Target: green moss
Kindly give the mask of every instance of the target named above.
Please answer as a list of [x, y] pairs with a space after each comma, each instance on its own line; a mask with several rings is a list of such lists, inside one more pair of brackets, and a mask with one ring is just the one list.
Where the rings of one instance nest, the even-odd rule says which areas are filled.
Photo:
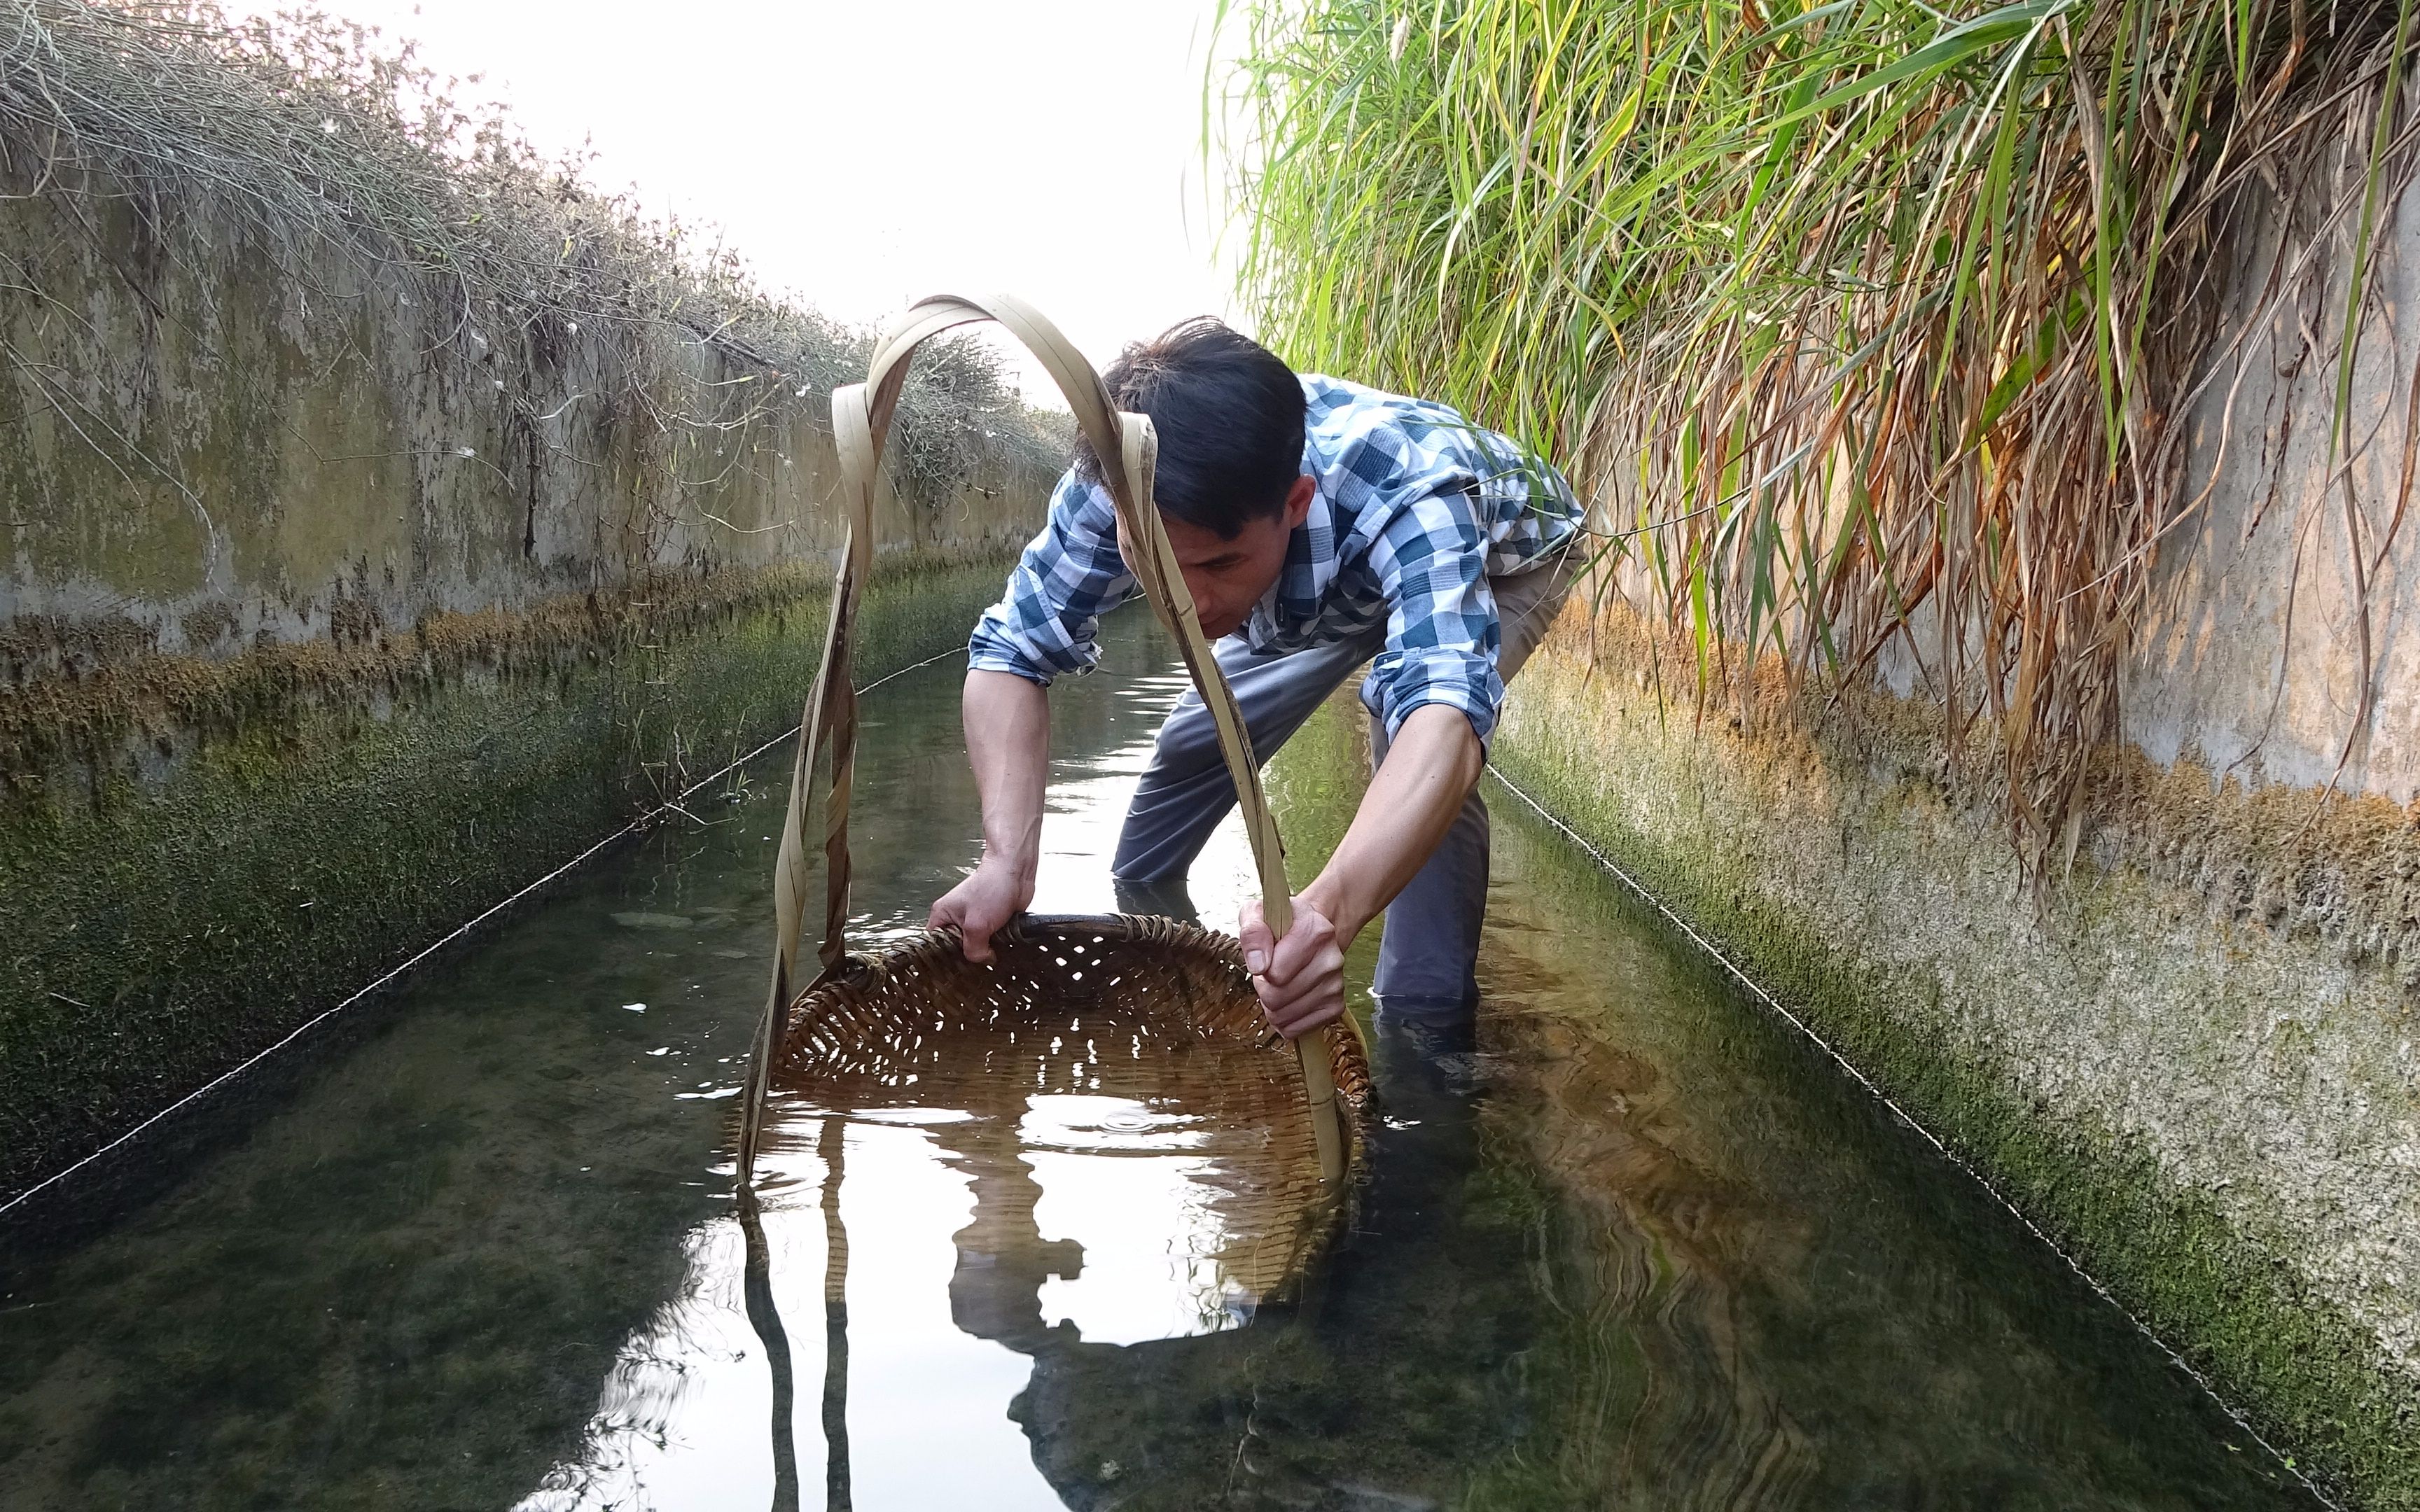
[[1701, 932], [1721, 942], [1752, 978], [1796, 1011], [1921, 1122], [1970, 1162], [2133, 1312], [2208, 1376], [2218, 1392], [2317, 1475], [2360, 1504], [2402, 1512], [2420, 1507], [2420, 1394], [2382, 1358], [2372, 1336], [2339, 1308], [2302, 1288], [2257, 1236], [2237, 1232], [2206, 1198], [2165, 1179], [2150, 1150], [2109, 1129], [2054, 1119], [2010, 1091], [2016, 1083], [1989, 1063], [1950, 1054], [1941, 1038], [1917, 1032], [1910, 1004], [1940, 1004], [1940, 981], [1857, 968], [1815, 926], [1772, 907], [1746, 871], [1756, 859], [1737, 843], [1709, 841], [1683, 855], [1656, 842], [1621, 819], [1603, 766], [1549, 735], [1514, 727], [1497, 746], [1495, 758], [1515, 780]]
[[[543, 919], [415, 974], [415, 1009], [337, 1055], [316, 1055], [279, 1115], [245, 1119], [241, 1145], [182, 1166], [178, 1193], [117, 1216], [83, 1243], [9, 1253], [13, 1314], [0, 1318], [0, 1505], [82, 1508], [498, 1508], [515, 1504], [557, 1464], [574, 1461], [624, 1342], [681, 1299], [695, 1228], [728, 1211], [727, 1189], [703, 1180], [722, 1146], [722, 1103], [666, 1095], [746, 1043], [746, 994], [664, 991], [697, 969], [646, 954], [653, 940], [596, 918], [637, 889], [731, 887], [726, 903], [766, 894], [766, 878], [727, 874], [734, 828], [682, 825], [636, 843], [653, 855], [590, 869], [549, 893]], [[651, 999], [645, 1016], [580, 1011], [609, 977]], [[551, 995], [545, 1015], [513, 1011], [533, 992]], [[760, 795], [749, 816], [778, 814], [778, 796]]]
[[[11, 1189], [172, 1101], [651, 806], [793, 723], [813, 676], [828, 594], [794, 577], [780, 593], [757, 579], [742, 596], [651, 619], [472, 615], [412, 639], [417, 660], [393, 643], [249, 655], [232, 671], [194, 658], [147, 657], [115, 684], [116, 702], [88, 698], [70, 733], [23, 717], [10, 729], [18, 755], [48, 750], [0, 813], [0, 915], [11, 922], [0, 958], [0, 1190]], [[956, 644], [999, 585], [999, 564], [892, 563], [868, 591], [858, 664], [868, 677]], [[175, 753], [164, 775], [142, 773], [126, 732], [139, 728]], [[605, 623], [593, 641], [557, 631]]]
[[[769, 612], [778, 614], [821, 594], [824, 573], [802, 565], [708, 573], [652, 572], [619, 587], [548, 598], [527, 609], [430, 614], [411, 627], [388, 627], [363, 601], [339, 596], [331, 607], [331, 633], [323, 639], [264, 646], [227, 657], [159, 654], [150, 633], [124, 621], [78, 622], [23, 616], [0, 630], [0, 771], [8, 777], [5, 798], [21, 803], [56, 796], [61, 775], [73, 770], [104, 800], [114, 780], [132, 779], [147, 746], [238, 743], [262, 730], [277, 732], [328, 711], [369, 711], [392, 700], [423, 700], [471, 679], [570, 672]], [[910, 563], [900, 570], [913, 578], [933, 564]]]

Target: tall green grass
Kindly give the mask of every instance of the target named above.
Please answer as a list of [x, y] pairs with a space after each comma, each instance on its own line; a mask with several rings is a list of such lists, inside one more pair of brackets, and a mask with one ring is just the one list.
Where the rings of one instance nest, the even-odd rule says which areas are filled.
[[[1860, 678], [1894, 639], [1946, 710], [1953, 752], [1979, 730], [1999, 743], [2014, 830], [2037, 862], [2072, 830], [2092, 748], [2115, 732], [2118, 671], [2160, 543], [2203, 504], [2186, 486], [2181, 415], [2208, 385], [2231, 383], [2247, 330], [2286, 318], [2317, 329], [2305, 355], [2335, 365], [2336, 461], [2354, 448], [2352, 363], [2379, 295], [2372, 253], [2413, 158], [2403, 89], [2414, 0], [2036, 0], [1941, 9], [1912, 0], [1228, 0], [1219, 14], [1235, 65], [1212, 80], [1243, 233], [1244, 284], [1274, 344], [1296, 361], [1445, 397], [1565, 463], [1596, 501], [1623, 590], [1694, 641], [1702, 693], [1741, 699], [1765, 654], [1820, 689]], [[2382, 554], [2401, 514], [2358, 501], [2342, 486], [2355, 552]], [[2227, 288], [2255, 290], [2257, 308], [2219, 320]], [[2291, 229], [2265, 241], [2246, 226], [2283, 216]]]

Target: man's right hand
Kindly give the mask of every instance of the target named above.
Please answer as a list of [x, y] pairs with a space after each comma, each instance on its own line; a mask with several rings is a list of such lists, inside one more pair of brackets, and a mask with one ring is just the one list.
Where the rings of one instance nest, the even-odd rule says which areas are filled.
[[993, 960], [992, 936], [1029, 906], [1036, 887], [1031, 873], [987, 856], [961, 883], [933, 904], [928, 917], [928, 928], [955, 927], [960, 933], [965, 959], [975, 964]]

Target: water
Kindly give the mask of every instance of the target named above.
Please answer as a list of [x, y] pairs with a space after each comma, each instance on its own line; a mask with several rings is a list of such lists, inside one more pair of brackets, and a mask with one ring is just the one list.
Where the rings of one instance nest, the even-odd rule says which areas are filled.
[[[727, 1119], [763, 983], [775, 794], [759, 786], [597, 863], [356, 1020], [9, 1233], [0, 1309], [0, 1505], [47, 1507], [2260, 1507], [2313, 1504], [2149, 1344], [1979, 1191], [1500, 793], [1485, 1017], [1475, 1037], [1378, 1024], [1373, 1053], [1385, 1106], [1352, 1227], [1288, 1301], [1265, 1301], [1233, 1254], [1239, 1221], [1218, 1199], [1219, 1133], [1143, 1100], [1072, 1088], [873, 1108], [788, 1103], [753, 1236], [730, 1199]], [[973, 857], [973, 808], [947, 663], [874, 693], [859, 768], [857, 900], [867, 938], [895, 937]], [[1157, 717], [1180, 687], [1165, 646], [1129, 615], [1102, 674], [1062, 686], [1040, 908], [1109, 908], [1104, 857]], [[1272, 790], [1303, 873], [1337, 841], [1359, 784], [1355, 721], [1325, 711], [1272, 770]], [[1232, 831], [1206, 856], [1193, 890], [1207, 920], [1230, 922], [1249, 869]]]

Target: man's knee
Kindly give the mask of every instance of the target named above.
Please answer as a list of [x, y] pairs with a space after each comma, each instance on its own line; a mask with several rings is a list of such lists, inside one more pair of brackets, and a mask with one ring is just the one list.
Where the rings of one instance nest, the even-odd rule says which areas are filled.
[[1165, 718], [1157, 733], [1151, 766], [1146, 771], [1146, 781], [1163, 774], [1173, 777], [1215, 763], [1224, 765], [1218, 741], [1216, 723], [1197, 695], [1188, 692]]

